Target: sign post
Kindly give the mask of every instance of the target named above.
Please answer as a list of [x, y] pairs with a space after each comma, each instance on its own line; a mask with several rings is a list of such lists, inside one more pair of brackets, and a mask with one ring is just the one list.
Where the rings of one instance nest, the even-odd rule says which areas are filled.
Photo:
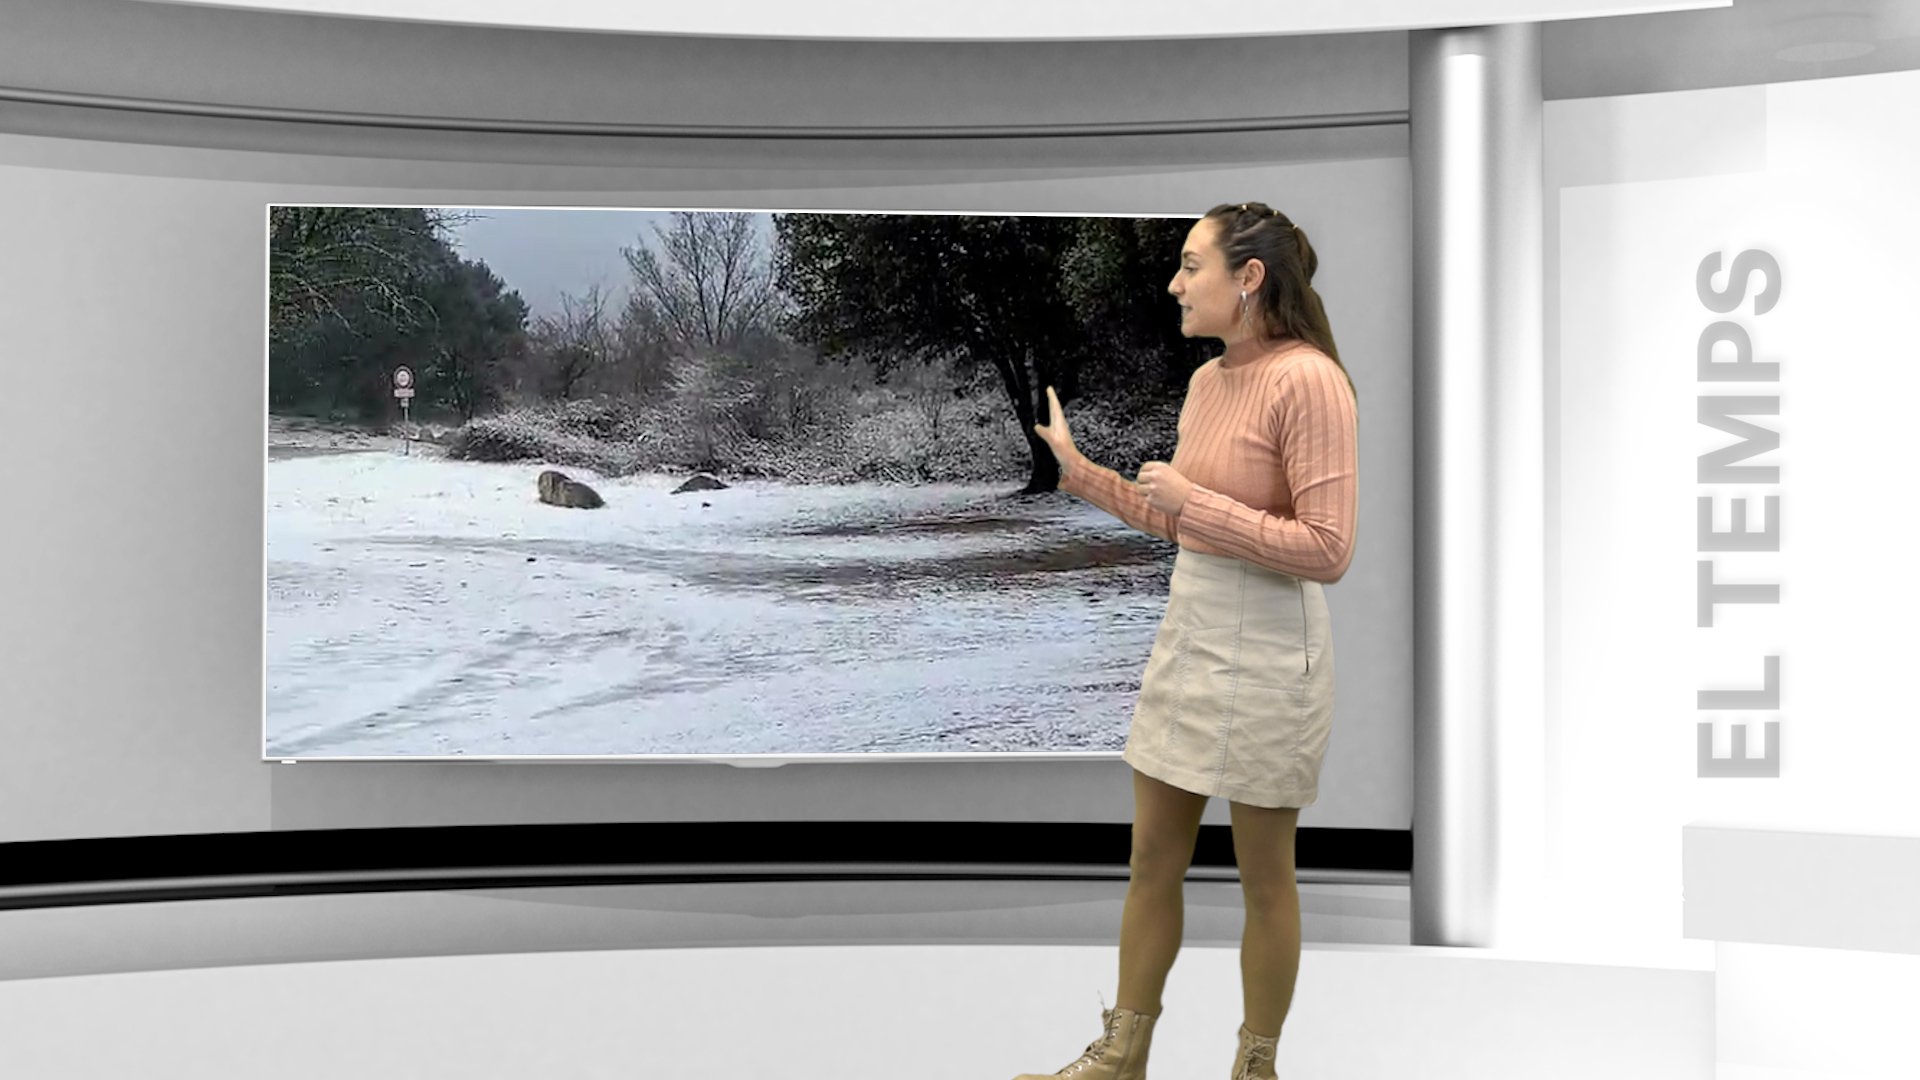
[[393, 376], [393, 394], [399, 400], [403, 414], [403, 424], [402, 428], [404, 452], [409, 455], [411, 439], [409, 408], [411, 399], [415, 393], [413, 385], [413, 375], [409, 367], [403, 365], [396, 367]]

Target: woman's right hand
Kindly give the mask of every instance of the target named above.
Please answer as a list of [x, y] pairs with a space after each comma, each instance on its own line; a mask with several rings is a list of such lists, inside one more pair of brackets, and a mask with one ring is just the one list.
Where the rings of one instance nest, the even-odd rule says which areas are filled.
[[1053, 387], [1047, 389], [1051, 424], [1036, 424], [1034, 430], [1049, 447], [1059, 463], [1066, 465], [1080, 459], [1080, 454], [1072, 438], [1065, 415]]

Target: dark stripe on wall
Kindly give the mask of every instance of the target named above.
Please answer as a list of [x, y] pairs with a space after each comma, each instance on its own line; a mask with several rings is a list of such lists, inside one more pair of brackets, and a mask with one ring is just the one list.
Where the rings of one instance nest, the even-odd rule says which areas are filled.
[[[1108, 880], [1126, 878], [1131, 832], [1130, 824], [829, 822], [610, 823], [305, 830], [74, 839], [0, 844], [0, 910], [50, 906], [327, 893], [583, 885], [840, 880]], [[1405, 883], [1412, 864], [1410, 831], [1303, 828], [1296, 833], [1296, 863], [1302, 881]], [[1229, 826], [1201, 826], [1190, 877], [1232, 880], [1235, 863]]]

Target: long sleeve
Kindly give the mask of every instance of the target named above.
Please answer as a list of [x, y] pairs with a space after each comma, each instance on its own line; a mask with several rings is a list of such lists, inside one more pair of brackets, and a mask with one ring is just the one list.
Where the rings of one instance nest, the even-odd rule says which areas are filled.
[[1179, 516], [1166, 514], [1151, 507], [1143, 493], [1133, 484], [1116, 472], [1080, 456], [1071, 465], [1064, 468], [1059, 489], [1082, 498], [1113, 515], [1132, 527], [1169, 541], [1176, 542]]
[[1220, 551], [1281, 572], [1324, 583], [1338, 582], [1351, 562], [1357, 522], [1357, 411], [1343, 371], [1332, 363], [1308, 363], [1295, 366], [1286, 377], [1285, 391], [1280, 395], [1276, 420], [1281, 462], [1292, 498], [1293, 514], [1289, 517], [1254, 509], [1222, 493], [1196, 485], [1178, 517], [1180, 536], [1195, 538]]

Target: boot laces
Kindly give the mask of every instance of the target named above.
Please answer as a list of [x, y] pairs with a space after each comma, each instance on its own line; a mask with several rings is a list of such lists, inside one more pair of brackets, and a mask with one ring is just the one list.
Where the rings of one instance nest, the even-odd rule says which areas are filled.
[[1112, 1043], [1116, 1036], [1119, 1017], [1117, 1011], [1109, 1009], [1104, 1005], [1104, 997], [1102, 993], [1103, 1034], [1089, 1045], [1078, 1059], [1055, 1074], [1060, 1077], [1070, 1077], [1099, 1060], [1106, 1048]]
[[[1234, 1073], [1232, 1080], [1252, 1080], [1256, 1077], [1274, 1077], [1274, 1067], [1277, 1050], [1277, 1040], [1270, 1041], [1256, 1036], [1243, 1043], [1243, 1057], [1240, 1068]], [[1264, 1070], [1259, 1069], [1261, 1065], [1267, 1066]]]

